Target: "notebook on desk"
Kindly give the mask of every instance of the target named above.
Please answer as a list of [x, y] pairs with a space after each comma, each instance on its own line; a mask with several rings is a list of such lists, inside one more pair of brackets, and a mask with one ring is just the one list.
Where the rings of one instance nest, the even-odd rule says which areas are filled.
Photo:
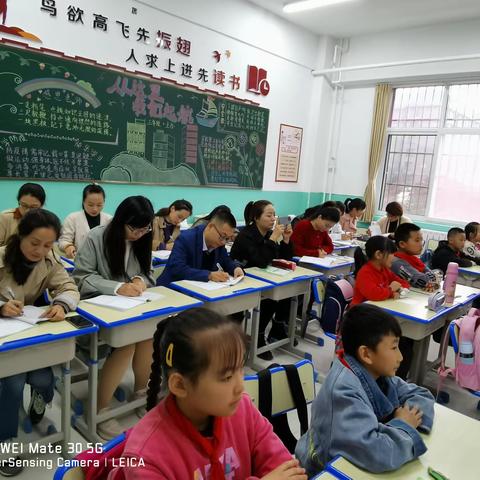
[[84, 300], [85, 302], [105, 307], [123, 311], [133, 308], [146, 303], [161, 299], [164, 295], [152, 292], [143, 292], [142, 296], [134, 297], [130, 297], [119, 295], [101, 295]]
[[[349, 262], [354, 260], [351, 257], [329, 256], [322, 258], [310, 256], [302, 256], [300, 259], [300, 263], [308, 263], [325, 267], [332, 267], [337, 265], [341, 265]], [[348, 260], [345, 259], [348, 258]]]
[[0, 319], [0, 338], [14, 334], [32, 327], [41, 322], [50, 320], [41, 316], [45, 313], [45, 308], [41, 308], [31, 305], [23, 306], [23, 313], [21, 316], [5, 318]]
[[230, 276], [228, 281], [221, 282], [217, 282], [211, 281], [205, 282], [199, 281], [185, 280], [185, 283], [198, 288], [209, 291], [213, 291], [221, 289], [227, 287], [236, 285], [244, 279], [244, 276], [237, 277], [235, 278]]

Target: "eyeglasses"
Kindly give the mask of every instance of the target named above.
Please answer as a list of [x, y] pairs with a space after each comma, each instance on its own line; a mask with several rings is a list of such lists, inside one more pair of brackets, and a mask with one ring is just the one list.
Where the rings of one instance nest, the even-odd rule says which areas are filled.
[[219, 240], [223, 243], [228, 243], [228, 242], [233, 240], [233, 237], [227, 236], [226, 236], [220, 232], [214, 223], [212, 223], [212, 225], [215, 229], [219, 237]]
[[29, 210], [41, 208], [41, 205], [30, 205], [20, 201], [19, 204], [20, 207], [26, 210]]
[[126, 225], [132, 234], [137, 235], [144, 235], [152, 231], [152, 227], [153, 226], [149, 225], [146, 227], [140, 228], [136, 228], [129, 225]]

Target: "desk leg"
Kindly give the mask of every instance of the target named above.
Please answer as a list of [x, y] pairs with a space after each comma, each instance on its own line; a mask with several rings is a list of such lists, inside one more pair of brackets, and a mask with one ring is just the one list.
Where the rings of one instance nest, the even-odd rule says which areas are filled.
[[253, 308], [252, 312], [251, 333], [250, 340], [249, 365], [251, 368], [255, 369], [255, 359], [256, 361], [258, 347], [257, 346], [258, 342], [259, 328], [260, 304]]
[[63, 435], [62, 446], [63, 454], [64, 458], [69, 450], [69, 446], [71, 435], [71, 425], [70, 421], [71, 409], [71, 377], [70, 362], [66, 362], [62, 368], [63, 374], [63, 380], [62, 403], [61, 410], [62, 408], [61, 419], [61, 427]]
[[98, 378], [98, 333], [96, 332], [90, 336], [90, 362], [89, 369], [88, 388], [87, 413], [87, 428], [91, 438], [95, 438], [97, 435], [96, 431], [97, 421], [97, 400]]
[[413, 357], [411, 366], [409, 374], [409, 380], [414, 383], [418, 385], [422, 385], [424, 380], [428, 351], [430, 340], [430, 335], [421, 340], [415, 341], [413, 349]]
[[[290, 312], [288, 330], [288, 343], [280, 347], [283, 350], [289, 353], [297, 356], [301, 358], [305, 358], [305, 352], [297, 348], [295, 348], [294, 344], [296, 329], [296, 321], [298, 302], [298, 297], [291, 297]], [[307, 295], [303, 298], [306, 299]]]

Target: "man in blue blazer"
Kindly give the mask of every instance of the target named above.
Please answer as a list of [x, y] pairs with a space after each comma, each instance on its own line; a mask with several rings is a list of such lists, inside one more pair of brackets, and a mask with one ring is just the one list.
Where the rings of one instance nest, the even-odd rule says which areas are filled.
[[157, 281], [157, 285], [167, 286], [172, 282], [181, 280], [208, 281], [222, 282], [228, 280], [229, 275], [236, 277], [245, 275], [238, 262], [231, 260], [225, 248], [225, 244], [233, 239], [237, 222], [230, 212], [218, 212], [207, 225], [202, 225], [183, 232], [176, 240], [169, 259], [163, 272]]

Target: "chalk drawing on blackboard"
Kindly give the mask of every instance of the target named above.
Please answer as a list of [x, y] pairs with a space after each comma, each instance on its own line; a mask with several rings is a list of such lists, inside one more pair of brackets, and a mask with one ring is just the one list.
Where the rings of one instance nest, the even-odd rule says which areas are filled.
[[96, 97], [94, 90], [85, 88], [87, 81], [82, 84], [79, 82], [73, 82], [65, 79], [51, 78], [41, 78], [37, 79], [29, 80], [22, 83], [17, 87], [15, 89], [20, 96], [25, 97], [33, 92], [51, 89], [57, 89], [74, 93], [82, 98], [94, 108], [98, 108], [101, 104], [100, 100]]
[[207, 98], [203, 100], [201, 110], [196, 115], [197, 122], [202, 126], [212, 128], [217, 124], [218, 120], [218, 111], [212, 97], [208, 96]]
[[195, 170], [187, 165], [181, 164], [173, 168], [161, 169], [156, 167], [145, 158], [126, 152], [121, 152], [112, 158], [108, 167], [102, 170], [101, 175], [101, 179], [105, 181], [110, 181], [146, 183], [160, 183], [171, 184], [194, 185], [201, 185]]

